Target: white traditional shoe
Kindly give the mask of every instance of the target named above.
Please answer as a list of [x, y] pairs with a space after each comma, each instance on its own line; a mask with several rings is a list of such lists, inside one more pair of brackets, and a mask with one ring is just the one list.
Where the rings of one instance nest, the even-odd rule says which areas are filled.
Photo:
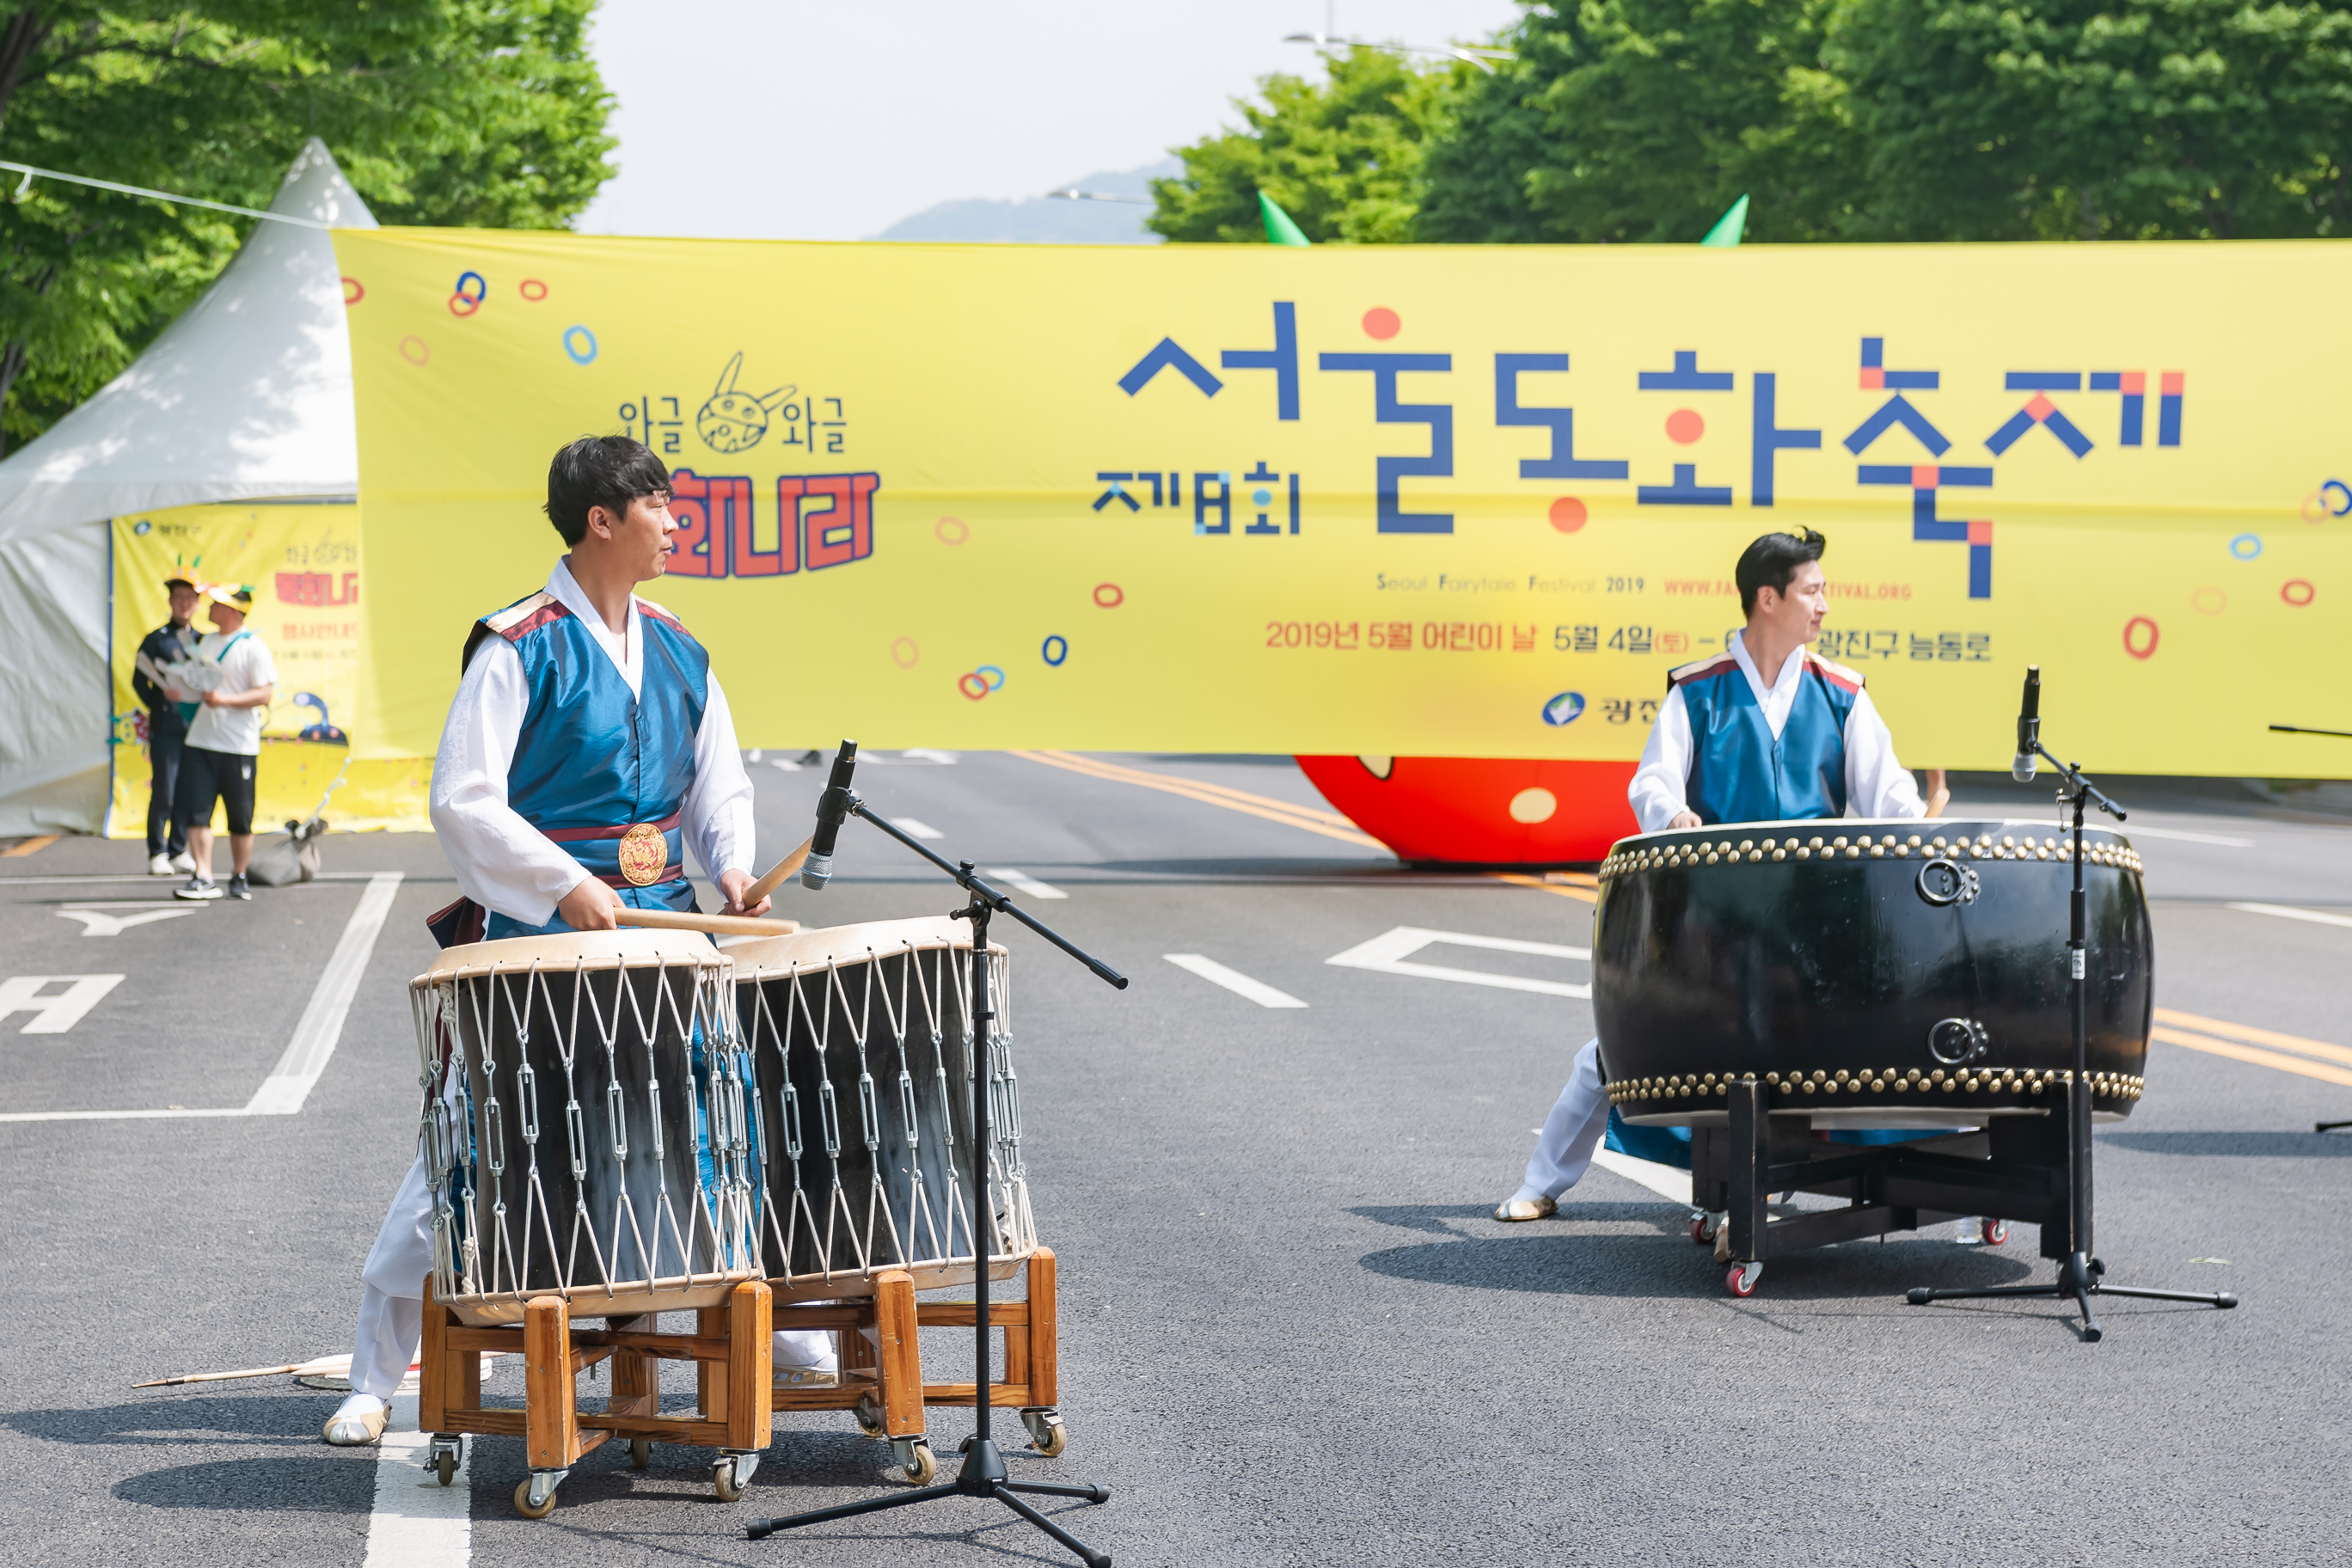
[[148, 866], [148, 875], [159, 877], [168, 877], [175, 874], [175, 868], [168, 856], [159, 854], [151, 858]]
[[192, 876], [195, 873], [195, 866], [191, 853], [185, 850], [170, 858], [169, 864], [171, 869], [181, 874]]
[[386, 1426], [388, 1409], [383, 1401], [374, 1395], [353, 1394], [323, 1426], [322, 1434], [325, 1442], [331, 1446], [345, 1447], [371, 1446], [379, 1441]]
[[1557, 1212], [1557, 1202], [1549, 1196], [1538, 1196], [1533, 1199], [1511, 1198], [1496, 1206], [1494, 1216], [1496, 1220], [1506, 1222], [1526, 1222], [1551, 1216]]

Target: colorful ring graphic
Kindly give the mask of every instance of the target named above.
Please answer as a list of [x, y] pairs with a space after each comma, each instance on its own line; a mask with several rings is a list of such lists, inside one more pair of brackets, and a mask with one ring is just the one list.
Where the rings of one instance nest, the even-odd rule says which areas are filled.
[[429, 363], [430, 353], [429, 346], [419, 337], [411, 335], [403, 338], [398, 344], [398, 352], [412, 364], [423, 366]]
[[461, 319], [468, 317], [477, 312], [480, 307], [480, 298], [461, 293], [452, 293], [447, 302], [451, 313]]
[[1004, 685], [1006, 678], [1003, 670], [998, 667], [983, 665], [978, 668], [974, 673], [985, 679], [992, 675], [995, 679], [992, 681], [988, 681], [988, 689], [993, 691], [1000, 689]]
[[2281, 590], [2281, 596], [2284, 602], [2293, 607], [2303, 607], [2311, 604], [2315, 598], [2315, 588], [2308, 580], [2294, 579], [2284, 584]]
[[547, 296], [549, 291], [547, 284], [541, 280], [533, 279], [525, 279], [518, 286], [518, 292], [524, 300], [533, 302], [543, 300]]
[[344, 275], [341, 279], [343, 289], [343, 300], [347, 307], [360, 302], [366, 296], [364, 287], [356, 279]]
[[919, 646], [911, 637], [900, 637], [892, 643], [889, 652], [893, 660], [901, 668], [912, 668], [918, 661], [919, 655]]
[[[457, 281], [454, 292], [470, 299], [478, 306], [486, 298], [488, 290], [487, 280], [480, 273], [469, 270], [461, 273]], [[474, 293], [467, 296], [466, 284], [468, 279], [473, 280], [477, 287]]]
[[[2125, 649], [2135, 659], [2147, 660], [2156, 652], [2161, 637], [2157, 621], [2146, 616], [2136, 616], [2126, 622], [2123, 635]], [[2144, 631], [2145, 646], [2139, 646], [2137, 636]]]
[[2202, 615], [2218, 615], [2227, 607], [2227, 594], [2217, 586], [2206, 585], [2194, 590], [2190, 597], [2191, 607]]
[[1093, 601], [1099, 607], [1108, 608], [1118, 607], [1124, 601], [1123, 590], [1116, 584], [1106, 583], [1096, 585], [1092, 592]]
[[1041, 656], [1049, 667], [1058, 668], [1064, 664], [1068, 655], [1068, 640], [1058, 635], [1051, 635], [1045, 638], [1041, 647]]
[[2236, 559], [2242, 561], [2252, 561], [2263, 554], [2263, 543], [2260, 536], [2252, 533], [2243, 533], [2232, 538], [2229, 542], [2229, 552]]
[[941, 542], [950, 545], [960, 545], [967, 541], [970, 535], [969, 526], [960, 519], [951, 516], [940, 518], [935, 525], [935, 534]]
[[[2342, 480], [2331, 479], [2321, 485], [2316, 493], [2327, 516], [2341, 517], [2352, 514], [2352, 486], [2348, 486]], [[2341, 504], [2329, 505], [2332, 491], [2333, 497], [2340, 500]]]
[[[598, 354], [598, 344], [594, 334], [583, 325], [575, 324], [563, 331], [562, 342], [564, 353], [577, 364], [584, 366], [593, 362]], [[575, 339], [584, 340], [584, 349], [575, 342]]]
[[983, 677], [976, 673], [969, 672], [958, 678], [958, 688], [969, 700], [977, 700], [986, 698], [991, 689]]

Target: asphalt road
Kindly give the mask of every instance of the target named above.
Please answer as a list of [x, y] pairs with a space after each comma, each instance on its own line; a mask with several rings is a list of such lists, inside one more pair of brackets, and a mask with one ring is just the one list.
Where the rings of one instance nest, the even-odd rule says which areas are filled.
[[[1025, 905], [1134, 977], [1119, 994], [1019, 930], [1010, 931], [1027, 1157], [1042, 1234], [1062, 1258], [1062, 1401], [1072, 1441], [1059, 1460], [1013, 1450], [1016, 1474], [1103, 1481], [1114, 1500], [1055, 1511], [1120, 1563], [2294, 1563], [2341, 1561], [2347, 1305], [2336, 1292], [2352, 1135], [2315, 1136], [2314, 1119], [2352, 1116], [2352, 1089], [2256, 1058], [2329, 1064], [2274, 1037], [2352, 1046], [2340, 1006], [2352, 930], [2352, 828], [2221, 810], [2135, 812], [2157, 911], [2158, 1006], [2191, 1018], [2207, 1048], [2155, 1045], [2146, 1100], [2099, 1138], [2100, 1247], [2116, 1280], [2241, 1292], [2236, 1312], [2108, 1300], [2105, 1343], [2085, 1346], [2049, 1303], [1907, 1308], [1905, 1287], [2046, 1278], [2028, 1226], [2000, 1249], [1958, 1247], [1946, 1231], [1774, 1260], [1756, 1298], [1732, 1300], [1675, 1204], [1597, 1167], [1548, 1223], [1492, 1222], [1591, 1018], [1582, 999], [1328, 963], [1396, 927], [1580, 947], [1591, 910], [1570, 889], [1402, 871], [1381, 852], [1227, 805], [1013, 755], [890, 756], [860, 772], [868, 801], [940, 832], [937, 847], [1066, 892]], [[142, 1377], [296, 1361], [348, 1348], [358, 1268], [412, 1148], [416, 1068], [404, 986], [433, 952], [422, 919], [454, 891], [429, 837], [330, 838], [330, 880], [156, 920], [169, 884], [136, 877], [138, 846], [69, 840], [0, 864], [0, 976], [123, 975], [62, 1033], [19, 1033], [33, 1013], [5, 1017], [6, 1113], [242, 1109], [285, 1054], [374, 873], [403, 874], [331, 1056], [297, 1114], [2, 1121], [0, 1455], [16, 1502], [0, 1515], [0, 1560], [16, 1563], [367, 1563], [379, 1457], [318, 1442], [334, 1397], [277, 1378], [133, 1392]], [[961, 1500], [748, 1542], [742, 1522], [905, 1485], [845, 1415], [790, 1415], [742, 1502], [714, 1501], [699, 1451], [663, 1448], [643, 1474], [614, 1445], [583, 1460], [543, 1523], [510, 1513], [520, 1441], [479, 1439], [470, 1462], [470, 1556], [481, 1563], [1062, 1563], [1066, 1556], [1009, 1516]], [[852, 825], [833, 889], [788, 893], [780, 911], [814, 924], [946, 912], [953, 892], [878, 833]], [[1320, 808], [1286, 761], [1156, 755], [1102, 762]], [[763, 853], [802, 837], [823, 773], [756, 761]], [[1440, 943], [1421, 961], [1572, 984], [1589, 978], [1580, 961]], [[1196, 952], [1309, 1005], [1270, 1010], [1166, 961]], [[934, 1378], [969, 1363], [961, 1340], [934, 1331], [924, 1351]], [[947, 1458], [970, 1418], [937, 1411], [930, 1432]], [[2046, 817], [2046, 794], [2021, 789], [1986, 804]], [[520, 1394], [511, 1361], [489, 1386]]]

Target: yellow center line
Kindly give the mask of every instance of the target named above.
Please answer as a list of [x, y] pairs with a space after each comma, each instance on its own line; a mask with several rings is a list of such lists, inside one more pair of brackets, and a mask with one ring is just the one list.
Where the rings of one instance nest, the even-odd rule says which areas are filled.
[[1307, 819], [1353, 831], [1360, 831], [1350, 819], [1341, 814], [1244, 792], [1232, 787], [1182, 776], [1151, 773], [1067, 752], [1041, 752], [1034, 753], [1020, 753], [1119, 781], [1144, 784], [1175, 784], [1193, 792], [1282, 811]]
[[21, 858], [30, 856], [55, 844], [58, 839], [58, 835], [45, 835], [28, 837], [4, 850], [0, 850], [0, 858]]
[[2153, 1008], [2154, 1018], [2159, 1023], [2302, 1054], [2352, 1066], [2352, 1050], [2339, 1046], [2278, 1032], [2212, 1019], [2168, 1008]]
[[1488, 874], [1497, 880], [1514, 885], [1527, 887], [1591, 904], [1597, 905], [1597, 893], [1582, 886], [1556, 884], [1538, 876], [1498, 872]]
[[2151, 1039], [2293, 1073], [2347, 1087], [2352, 1087], [2352, 1072], [2300, 1058], [2190, 1034], [2160, 1026], [2151, 1029]]
[[1015, 751], [1011, 755], [1095, 778], [1161, 791], [1217, 807], [1256, 816], [1363, 847], [1383, 849], [1386, 846], [1353, 828], [1340, 829], [1313, 819], [1328, 814], [1306, 812], [1284, 803], [1234, 791], [1211, 792], [1192, 781], [1175, 776], [1113, 767], [1063, 753]]

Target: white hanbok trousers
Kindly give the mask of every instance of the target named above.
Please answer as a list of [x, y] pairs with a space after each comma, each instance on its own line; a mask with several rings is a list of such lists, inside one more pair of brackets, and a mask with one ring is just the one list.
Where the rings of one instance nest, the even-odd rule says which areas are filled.
[[1611, 1105], [1599, 1069], [1597, 1038], [1590, 1042], [1576, 1055], [1570, 1076], [1541, 1129], [1536, 1148], [1526, 1166], [1522, 1185], [1513, 1199], [1557, 1198], [1581, 1179], [1607, 1131]]

